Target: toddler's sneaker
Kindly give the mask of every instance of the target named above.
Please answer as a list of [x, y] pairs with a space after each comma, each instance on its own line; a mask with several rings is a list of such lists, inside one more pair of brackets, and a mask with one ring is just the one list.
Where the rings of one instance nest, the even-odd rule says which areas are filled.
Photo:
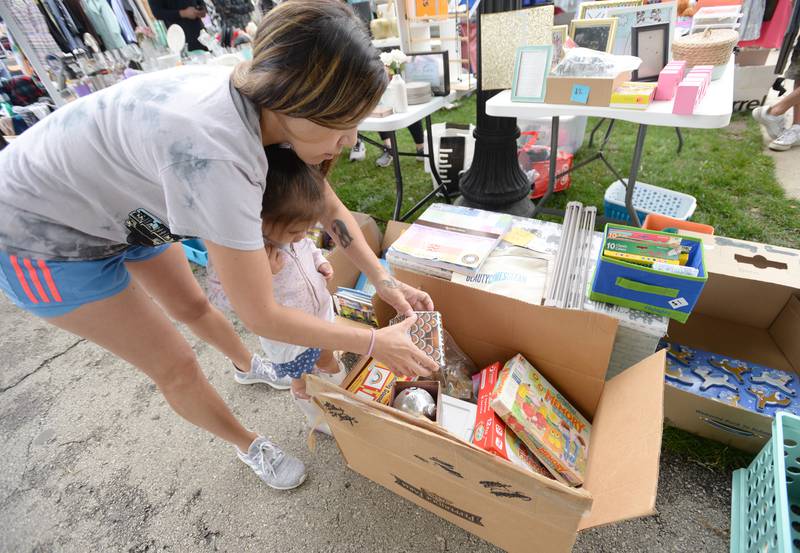
[[778, 138], [784, 131], [784, 116], [770, 115], [768, 106], [762, 106], [753, 110], [752, 113], [753, 118], [762, 125], [773, 140]]
[[324, 417], [321, 410], [309, 399], [302, 399], [292, 394], [296, 405], [305, 416], [309, 426], [315, 425], [312, 430], [331, 436], [332, 436], [329, 426], [324, 420]]
[[305, 480], [307, 475], [305, 467], [302, 461], [284, 452], [265, 437], [260, 436], [251, 443], [247, 454], [236, 448], [236, 453], [240, 460], [248, 465], [255, 472], [257, 476], [269, 486], [278, 490], [289, 490], [300, 486]]
[[291, 378], [287, 376], [285, 377], [278, 377], [271, 363], [254, 354], [251, 361], [251, 367], [249, 372], [240, 371], [234, 364], [234, 377], [237, 383], [242, 384], [246, 384], [265, 383], [277, 390], [288, 390], [291, 385]]
[[359, 139], [353, 146], [350, 151], [349, 159], [352, 163], [352, 161], [361, 161], [365, 159], [366, 155], [366, 149], [365, 145], [363, 141]]
[[800, 145], [800, 124], [795, 124], [788, 128], [769, 144], [769, 148], [776, 151], [786, 151], [791, 149], [792, 147]]

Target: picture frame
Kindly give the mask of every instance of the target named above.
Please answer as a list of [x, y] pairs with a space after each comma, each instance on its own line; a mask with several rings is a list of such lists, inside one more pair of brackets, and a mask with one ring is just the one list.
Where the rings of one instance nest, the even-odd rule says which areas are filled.
[[[612, 53], [616, 55], [631, 55], [631, 47], [633, 28], [640, 26], [665, 23], [670, 23], [669, 37], [673, 36], [676, 23], [677, 11], [675, 2], [667, 2], [636, 7], [612, 8], [608, 9], [608, 16], [617, 18], [617, 27]], [[671, 52], [671, 40], [670, 42], [670, 54]]]
[[644, 0], [598, 0], [600, 1], [584, 2], [580, 4], [578, 13], [576, 19], [604, 19], [609, 17], [608, 10], [613, 8], [634, 7], [639, 7], [645, 4]]
[[605, 52], [611, 52], [613, 48], [614, 44], [617, 22], [616, 18], [607, 18], [605, 19], [576, 19], [571, 22], [570, 27], [570, 36], [577, 46], [594, 50]]
[[553, 50], [553, 45], [532, 45], [519, 47], [516, 52], [511, 94], [512, 101], [523, 102], [543, 102], [546, 94], [547, 77], [551, 70]]
[[450, 94], [450, 79], [449, 52], [446, 50], [435, 52], [425, 52], [407, 53], [409, 59], [406, 63], [403, 70], [403, 79], [407, 82], [418, 81], [423, 82], [427, 82], [431, 84], [431, 91], [434, 96], [446, 96]]
[[633, 72], [633, 81], [657, 81], [661, 70], [669, 63], [670, 35], [670, 23], [665, 23], [639, 26], [632, 29], [631, 46], [631, 54], [642, 59], [642, 63], [637, 71]]
[[561, 61], [564, 55], [564, 48], [568, 35], [568, 25], [552, 26], [552, 39], [553, 49], [551, 65], [551, 71]]

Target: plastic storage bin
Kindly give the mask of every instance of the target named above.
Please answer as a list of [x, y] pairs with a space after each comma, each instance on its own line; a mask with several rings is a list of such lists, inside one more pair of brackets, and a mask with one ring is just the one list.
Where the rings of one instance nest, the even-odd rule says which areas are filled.
[[784, 411], [777, 414], [772, 426], [772, 437], [748, 468], [736, 470], [733, 474], [730, 553], [787, 553], [800, 550], [800, 417]]
[[201, 239], [188, 239], [181, 242], [185, 253], [189, 261], [193, 262], [204, 267], [206, 267], [208, 263], [208, 255], [207, 250]]
[[[689, 219], [693, 214], [696, 208], [696, 199], [691, 195], [666, 189], [637, 181], [633, 196], [633, 205], [637, 212], [640, 222], [644, 220], [649, 213], [656, 213], [684, 221]], [[626, 222], [631, 222], [625, 203], [626, 185], [620, 180], [614, 182], [607, 188], [604, 198], [604, 206], [605, 216], [610, 219]]]
[[650, 230], [662, 231], [666, 229], [674, 229], [685, 230], [712, 235], [714, 234], [714, 227], [709, 225], [675, 219], [667, 216], [654, 213], [650, 213], [644, 220], [643, 225], [643, 229]]
[[[587, 116], [561, 116], [559, 120], [559, 130], [558, 149], [571, 154], [575, 154], [581, 146], [584, 140], [587, 121]], [[518, 120], [518, 126], [522, 132], [533, 131], [538, 133], [536, 145], [550, 147], [550, 141], [552, 121], [550, 117], [543, 117], [530, 120]], [[522, 135], [518, 140], [518, 148], [522, 148], [528, 141], [529, 136]]]
[[[687, 236], [681, 236], [681, 244], [692, 248], [686, 265], [698, 269], [698, 276], [669, 273], [654, 270], [646, 266], [604, 256], [609, 228], [641, 230], [635, 227], [607, 224], [605, 228], [603, 243], [600, 251], [590, 294], [590, 299], [669, 317], [680, 322], [686, 322], [701, 293], [707, 279], [707, 274], [704, 262], [704, 251], [701, 239]], [[662, 234], [674, 238], [675, 234], [651, 231], [655, 234]]]

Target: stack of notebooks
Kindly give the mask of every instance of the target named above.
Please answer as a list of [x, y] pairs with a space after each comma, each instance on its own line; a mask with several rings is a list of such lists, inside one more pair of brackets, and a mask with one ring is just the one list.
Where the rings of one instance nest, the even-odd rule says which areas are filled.
[[427, 82], [413, 81], [406, 84], [407, 100], [409, 105], [417, 105], [429, 102], [432, 98], [431, 84]]
[[509, 229], [512, 222], [511, 215], [489, 212], [446, 204], [433, 204], [389, 248], [386, 258], [390, 264], [409, 270], [443, 278], [450, 280], [453, 273], [474, 276]]

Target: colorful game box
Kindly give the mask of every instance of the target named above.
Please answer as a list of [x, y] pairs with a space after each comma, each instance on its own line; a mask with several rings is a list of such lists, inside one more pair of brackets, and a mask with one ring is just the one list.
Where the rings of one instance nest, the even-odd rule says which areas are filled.
[[611, 258], [618, 259], [647, 266], [651, 266], [655, 262], [659, 262], [677, 265], [680, 263], [680, 246], [674, 247], [657, 243], [639, 241], [615, 239], [607, 238], [605, 245], [604, 255]]
[[783, 410], [800, 416], [800, 384], [796, 374], [687, 347], [679, 344], [662, 341], [659, 345], [659, 349], [667, 349], [667, 359], [665, 371], [665, 380], [668, 385], [707, 398], [763, 415], [772, 416]]
[[582, 485], [586, 468], [591, 425], [520, 353], [505, 364], [492, 395], [491, 406], [515, 434], [519, 437], [558, 480], [573, 486]]
[[502, 365], [498, 362], [483, 369], [477, 376], [479, 380], [478, 402], [473, 441], [475, 445], [524, 469], [536, 472], [549, 478], [554, 478], [548, 470], [530, 451], [514, 433], [507, 429], [506, 425], [490, 406], [491, 396], [497, 381]]
[[360, 373], [346, 389], [356, 395], [388, 405], [391, 399], [393, 384], [397, 381], [407, 381], [414, 380], [414, 378], [394, 374], [384, 365], [373, 359], [362, 369]]
[[634, 241], [651, 242], [673, 247], [680, 247], [681, 243], [681, 237], [676, 235], [671, 236], [623, 228], [613, 228], [608, 230], [607, 235], [609, 239]]
[[[436, 311], [416, 311], [417, 319], [410, 329], [412, 342], [429, 357], [441, 367], [445, 366], [444, 351], [444, 340], [441, 314]], [[398, 323], [404, 320], [405, 316], [400, 315], [390, 320], [391, 325]]]

